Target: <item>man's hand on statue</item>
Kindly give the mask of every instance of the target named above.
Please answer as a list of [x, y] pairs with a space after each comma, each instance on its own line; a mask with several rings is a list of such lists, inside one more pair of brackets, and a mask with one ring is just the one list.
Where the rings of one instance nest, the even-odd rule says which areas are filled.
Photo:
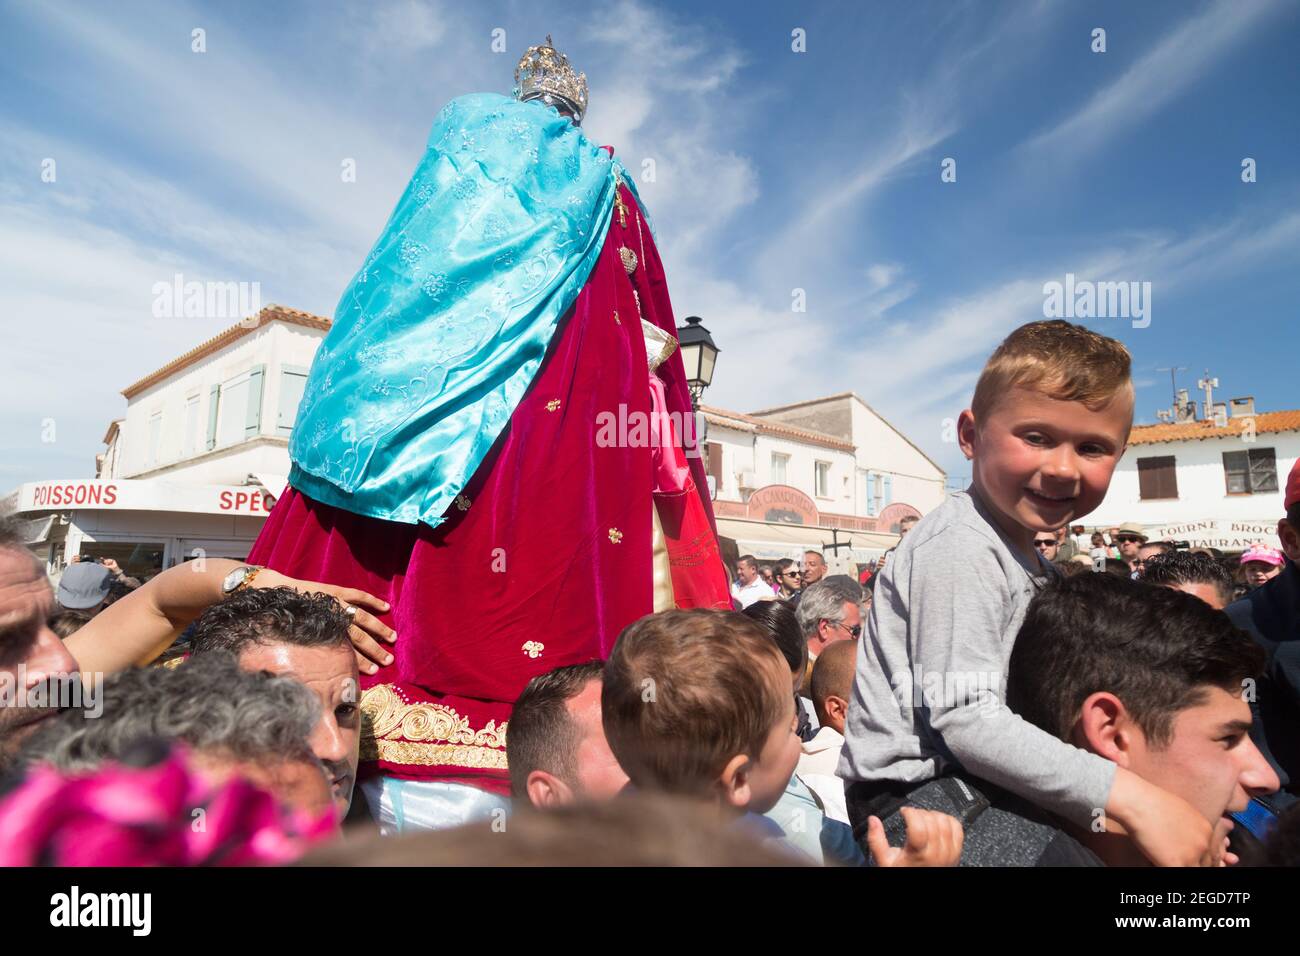
[[374, 615], [388, 612], [391, 608], [388, 603], [362, 590], [317, 582], [303, 581], [288, 577], [265, 567], [259, 573], [253, 583], [252, 587], [289, 587], [304, 593], [325, 593], [339, 601], [351, 619], [349, 631], [360, 671], [367, 674], [375, 674], [380, 667], [393, 663], [393, 656], [379, 641], [395, 643], [397, 634]]

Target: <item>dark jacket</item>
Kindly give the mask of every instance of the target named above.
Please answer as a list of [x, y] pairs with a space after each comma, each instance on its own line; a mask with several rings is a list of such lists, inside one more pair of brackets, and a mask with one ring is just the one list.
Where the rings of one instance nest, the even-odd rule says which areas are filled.
[[1280, 575], [1225, 609], [1235, 625], [1251, 634], [1268, 655], [1265, 672], [1257, 687], [1252, 709], [1254, 720], [1251, 737], [1278, 773], [1284, 789], [1294, 793], [1300, 786], [1300, 573], [1290, 561]]
[[952, 814], [963, 825], [964, 839], [959, 866], [1104, 866], [1097, 856], [1061, 828], [1049, 814], [1006, 791], [971, 776], [946, 775], [917, 784], [874, 784], [861, 781], [847, 782], [845, 795], [853, 836], [865, 854], [868, 819], [873, 814], [881, 819], [890, 846], [902, 846], [906, 840], [906, 825], [899, 810], [905, 805]]

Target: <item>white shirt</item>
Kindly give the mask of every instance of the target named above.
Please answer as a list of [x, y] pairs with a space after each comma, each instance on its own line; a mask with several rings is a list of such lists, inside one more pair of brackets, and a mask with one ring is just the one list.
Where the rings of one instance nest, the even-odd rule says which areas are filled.
[[795, 772], [822, 803], [826, 817], [849, 825], [844, 790], [844, 780], [835, 774], [844, 741], [842, 734], [827, 726], [822, 726], [812, 740], [802, 744], [802, 751]]
[[764, 582], [761, 576], [757, 576], [748, 586], [741, 586], [739, 581], [733, 582], [732, 594], [741, 604], [744, 609], [762, 599], [775, 597], [771, 587]]

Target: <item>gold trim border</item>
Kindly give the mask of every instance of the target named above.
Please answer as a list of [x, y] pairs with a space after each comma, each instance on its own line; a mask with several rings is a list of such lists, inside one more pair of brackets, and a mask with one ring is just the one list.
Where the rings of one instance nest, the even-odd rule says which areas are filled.
[[362, 760], [379, 760], [407, 766], [451, 766], [479, 769], [506, 770], [508, 765], [505, 750], [508, 720], [498, 726], [493, 719], [477, 731], [470, 726], [468, 719], [446, 705], [425, 702], [411, 703], [405, 700], [393, 684], [380, 684], [363, 691], [360, 707], [364, 717], [360, 756]]

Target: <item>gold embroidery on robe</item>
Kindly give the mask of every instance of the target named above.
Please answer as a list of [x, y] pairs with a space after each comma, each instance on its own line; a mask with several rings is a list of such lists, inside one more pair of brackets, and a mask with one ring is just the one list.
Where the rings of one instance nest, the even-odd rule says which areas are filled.
[[477, 769], [506, 769], [506, 739], [508, 720], [498, 725], [490, 719], [485, 727], [476, 731], [470, 727], [468, 720], [446, 705], [427, 702], [407, 703], [391, 684], [372, 686], [363, 693], [360, 706], [367, 720], [363, 722], [363, 736], [360, 749], [362, 760], [379, 760], [414, 766], [456, 766]]

